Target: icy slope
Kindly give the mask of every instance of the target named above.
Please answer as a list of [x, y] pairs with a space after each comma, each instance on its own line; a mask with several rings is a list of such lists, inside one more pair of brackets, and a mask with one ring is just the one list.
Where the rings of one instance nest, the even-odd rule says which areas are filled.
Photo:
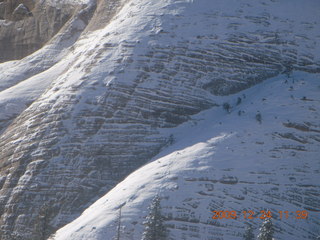
[[[58, 36], [69, 44], [68, 50], [61, 45], [49, 45], [23, 60], [1, 64], [1, 107], [2, 133], [0, 137], [0, 225], [0, 239], [5, 239], [14, 234], [19, 238], [37, 240], [74, 219], [89, 205], [111, 189], [126, 176], [152, 158], [171, 142], [171, 129], [188, 120], [193, 115], [212, 107], [217, 107], [222, 102], [214, 95], [226, 95], [240, 91], [271, 77], [297, 70], [309, 72], [319, 72], [319, 1], [312, 1], [308, 4], [298, 1], [256, 1], [250, 4], [246, 1], [199, 0], [195, 1], [133, 0], [129, 1], [97, 1], [94, 13], [83, 11], [72, 25], [80, 28]], [[77, 34], [69, 41], [72, 32]], [[40, 54], [49, 49], [49, 54]]]
[[[169, 239], [223, 239], [227, 240], [242, 239], [246, 222], [250, 222], [257, 231], [262, 219], [243, 219], [242, 210], [251, 210], [258, 212], [269, 209], [273, 212], [273, 222], [276, 227], [275, 239], [290, 240], [313, 239], [320, 234], [320, 225], [319, 221], [320, 211], [319, 197], [320, 193], [319, 174], [320, 132], [319, 115], [320, 89], [319, 74], [315, 75], [299, 73], [288, 79], [284, 75], [271, 79], [248, 90], [218, 100], [228, 102], [233, 106], [230, 114], [221, 108], [209, 110], [194, 116], [186, 123], [172, 130], [176, 142], [162, 153], [163, 157], [156, 157], [149, 163], [131, 174], [107, 194], [87, 209], [80, 217], [57, 232], [55, 240], [79, 240], [83, 239], [97, 240], [112, 239], [116, 235], [119, 210], [121, 206], [121, 239], [141, 239], [144, 219], [148, 213], [147, 207], [153, 197], [159, 194], [161, 198], [162, 213], [166, 217], [169, 233]], [[236, 210], [239, 218], [235, 220], [228, 219], [212, 220], [212, 210]], [[308, 210], [309, 214], [308, 219], [295, 219], [291, 211]], [[278, 211], [290, 211], [290, 217], [280, 219]], [[258, 110], [262, 116], [261, 124], [254, 118]], [[237, 106], [236, 102], [239, 96], [243, 101]]]

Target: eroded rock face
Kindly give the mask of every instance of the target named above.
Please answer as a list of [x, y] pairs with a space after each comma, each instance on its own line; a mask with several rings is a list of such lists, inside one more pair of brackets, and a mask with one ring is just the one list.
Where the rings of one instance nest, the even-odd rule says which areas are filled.
[[[162, 129], [170, 129], [188, 120], [194, 114], [217, 105], [213, 95], [225, 95], [242, 90], [266, 79], [284, 72], [290, 73], [292, 69], [313, 72], [319, 71], [319, 57], [315, 54], [317, 49], [309, 35], [300, 36], [300, 32], [281, 32], [297, 23], [302, 30], [306, 25], [266, 14], [262, 18], [259, 12], [253, 14], [248, 6], [243, 5], [233, 13], [216, 13], [216, 7], [209, 1], [195, 1], [198, 5], [193, 9], [189, 2], [147, 1], [132, 0], [127, 3], [118, 1], [98, 1], [94, 12], [79, 15], [87, 26], [80, 39], [70, 48], [70, 54], [60, 61], [68, 65], [46, 91], [8, 125], [0, 138], [0, 216], [0, 239], [10, 239], [14, 234], [17, 238], [37, 240], [47, 236], [53, 231], [78, 216], [89, 204], [108, 191], [122, 179], [154, 156], [172, 140], [166, 135], [159, 134]], [[43, 6], [51, 14], [43, 14], [37, 2], [33, 8], [25, 4], [33, 15], [17, 22], [11, 21], [4, 31], [8, 31], [8, 36], [21, 36], [14, 32], [16, 25], [30, 23], [38, 27], [30, 28], [30, 43], [34, 38], [33, 31], [44, 31], [40, 35], [49, 36], [53, 34], [57, 24], [66, 21], [72, 9], [48, 5]], [[223, 22], [223, 34], [214, 33], [219, 22]], [[42, 25], [35, 16], [51, 20]], [[305, 27], [315, 28], [318, 23], [310, 22]], [[194, 22], [199, 23], [199, 27], [194, 27]], [[300, 44], [302, 51], [296, 49]], [[281, 22], [280, 28], [274, 27]], [[246, 31], [248, 25], [252, 31]]]
[[18, 5], [14, 10], [12, 14], [13, 15], [13, 19], [17, 21], [21, 20], [29, 16], [32, 16], [32, 14], [28, 8], [22, 3]]
[[31, 0], [4, 0], [0, 5], [0, 62], [3, 62], [11, 60], [20, 59], [30, 54], [39, 49], [54, 36], [77, 11], [77, 7], [69, 4], [61, 4], [57, 6], [49, 6], [45, 1]]

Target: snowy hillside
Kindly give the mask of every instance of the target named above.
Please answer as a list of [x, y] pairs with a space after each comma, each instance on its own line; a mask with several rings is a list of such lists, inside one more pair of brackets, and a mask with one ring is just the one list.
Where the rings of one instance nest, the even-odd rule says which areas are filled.
[[[319, 226], [314, 215], [319, 209], [319, 187], [316, 176], [319, 172], [319, 130], [318, 117], [320, 57], [320, 8], [319, 1], [258, 0], [253, 2], [245, 0], [175, 0], [83, 1], [48, 1], [40, 2], [61, 12], [63, 4], [78, 4], [75, 12], [61, 29], [43, 48], [20, 60], [0, 63], [0, 239], [42, 240], [61, 227], [77, 218], [86, 208], [105, 194], [112, 204], [102, 205], [112, 215], [99, 215], [98, 222], [90, 221], [86, 224], [80, 219], [58, 232], [58, 238], [69, 239], [67, 233], [85, 239], [114, 234], [113, 222], [119, 202], [128, 202], [123, 208], [123, 214], [127, 214], [127, 233], [134, 229], [133, 239], [139, 238], [143, 229], [141, 224], [147, 204], [160, 187], [164, 198], [163, 203], [174, 239], [219, 238], [229, 240], [242, 232], [243, 221], [207, 222], [211, 209], [233, 208], [241, 211], [245, 206], [259, 209], [264, 206], [276, 210], [283, 206], [292, 209], [299, 207], [310, 211], [310, 219], [297, 222], [277, 221], [279, 237], [289, 237], [290, 232], [300, 238], [314, 237]], [[140, 194], [133, 191], [144, 185], [134, 184], [120, 196], [116, 194], [122, 186], [127, 186], [126, 181], [146, 182]], [[222, 107], [226, 101], [232, 106], [230, 115]], [[262, 121], [260, 125], [254, 118], [261, 111]], [[135, 170], [137, 171], [114, 189], [115, 186]], [[155, 161], [142, 168], [151, 158]], [[201, 228], [206, 226], [208, 232], [203, 233]], [[77, 223], [84, 226], [80, 232]], [[239, 96], [242, 104], [236, 105]]]
[[[261, 210], [271, 210], [273, 214], [273, 221], [276, 228], [276, 239], [288, 240], [313, 239], [320, 234], [319, 175], [320, 163], [319, 159], [320, 131], [319, 116], [320, 89], [319, 74], [315, 75], [300, 73], [296, 73], [291, 77], [279, 76], [249, 89], [217, 100], [228, 102], [233, 106], [230, 114], [221, 108], [209, 110], [194, 116], [186, 123], [172, 130], [176, 142], [156, 157], [148, 164], [133, 173], [90, 207], [75, 221], [58, 231], [55, 239], [61, 240], [82, 239], [112, 239], [116, 236], [118, 216], [120, 207], [122, 215], [121, 239], [141, 239], [144, 220], [148, 213], [147, 207], [153, 197], [160, 194], [162, 208], [168, 227], [170, 239], [242, 239], [246, 222], [251, 223], [256, 229], [256, 234], [262, 219], [246, 219], [240, 217], [243, 210], [252, 210], [259, 214]], [[235, 220], [229, 219], [212, 220], [214, 210], [237, 211], [239, 218]], [[309, 215], [307, 219], [295, 219], [292, 213], [299, 210], [308, 210]], [[280, 219], [278, 211], [290, 211], [290, 217]], [[260, 124], [255, 118], [257, 111], [261, 113], [262, 119]], [[241, 103], [236, 105], [238, 97], [242, 99]]]

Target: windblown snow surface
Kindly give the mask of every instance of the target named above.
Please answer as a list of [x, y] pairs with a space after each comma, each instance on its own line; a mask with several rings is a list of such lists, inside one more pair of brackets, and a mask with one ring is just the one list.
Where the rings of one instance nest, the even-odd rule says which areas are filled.
[[[217, 98], [217, 102], [228, 102], [233, 106], [230, 114], [221, 108], [208, 110], [194, 116], [186, 123], [170, 131], [174, 135], [175, 143], [163, 151], [149, 163], [133, 173], [90, 207], [77, 219], [57, 232], [56, 239], [62, 240], [81, 239], [113, 239], [117, 234], [118, 215], [121, 206], [121, 239], [140, 239], [144, 228], [143, 223], [148, 213], [147, 207], [157, 194], [161, 197], [162, 213], [165, 217], [169, 232], [170, 239], [241, 239], [247, 223], [254, 225], [256, 235], [263, 219], [244, 219], [242, 210], [252, 210], [257, 213], [254, 217], [260, 217], [260, 210], [270, 210], [273, 214], [272, 220], [276, 228], [275, 239], [313, 239], [320, 234], [319, 221], [319, 171], [320, 167], [319, 154], [319, 133], [320, 87], [319, 74], [312, 75], [299, 72], [289, 77], [281, 76], [268, 80], [249, 89], [227, 97]], [[237, 220], [225, 219], [212, 220], [214, 210], [236, 211], [238, 216]], [[309, 214], [308, 219], [295, 219], [298, 210], [308, 210]], [[290, 217], [280, 219], [279, 211], [290, 211]], [[262, 118], [261, 125], [254, 117], [260, 111]], [[243, 99], [240, 105], [236, 105], [238, 97]]]
[[[193, 239], [226, 240], [241, 239], [246, 223], [252, 223], [257, 234], [261, 219], [244, 220], [241, 214], [245, 209], [257, 212], [268, 209], [272, 212], [276, 239], [292, 240], [315, 239], [320, 233], [320, 179], [320, 125], [319, 121], [320, 81], [320, 2], [316, 0], [256, 0], [129, 0], [125, 1], [105, 1], [111, 4], [102, 9], [116, 9], [108, 22], [101, 21], [98, 27], [100, 12], [93, 13], [92, 22], [83, 20], [83, 16], [74, 17], [44, 48], [23, 59], [0, 64], [0, 225], [0, 240], [9, 239], [11, 235], [24, 240], [38, 240], [61, 227], [56, 233], [55, 240], [109, 240], [116, 236], [117, 217], [121, 206], [121, 239], [141, 239], [148, 206], [155, 195], [160, 195], [163, 216], [171, 239]], [[236, 210], [238, 219], [212, 219], [214, 210]], [[294, 211], [306, 210], [310, 213], [307, 219], [294, 219]], [[95, 1], [81, 1], [83, 14], [93, 8]], [[290, 211], [289, 219], [280, 219], [278, 211]], [[227, 112], [222, 106], [228, 102], [231, 107]], [[55, 0], [47, 3], [55, 6]], [[256, 119], [261, 114], [261, 123]], [[93, 205], [83, 212], [89, 206], [98, 199]]]

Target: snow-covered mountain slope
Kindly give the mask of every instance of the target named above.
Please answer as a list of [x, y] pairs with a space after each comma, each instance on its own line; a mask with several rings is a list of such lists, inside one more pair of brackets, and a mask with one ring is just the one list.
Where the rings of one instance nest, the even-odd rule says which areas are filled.
[[243, 0], [237, 1], [207, 0], [187, 1], [132, 0], [128, 1], [88, 1], [82, 13], [75, 18], [73, 28], [67, 28], [58, 35], [67, 45], [48, 45], [23, 60], [0, 64], [0, 105], [1, 113], [0, 160], [0, 225], [0, 239], [8, 239], [14, 235], [18, 238], [38, 240], [77, 217], [89, 205], [107, 192], [130, 173], [148, 161], [172, 142], [171, 132], [173, 128], [187, 121], [195, 114], [213, 107], [218, 107], [224, 97], [215, 97], [235, 93], [282, 73], [290, 74], [294, 70], [313, 73], [320, 72], [319, 39], [319, 1], [310, 0], [309, 4], [296, 0], [292, 1], [260, 0], [253, 3]]
[[[230, 103], [232, 109], [229, 114], [221, 108], [214, 108], [194, 116], [191, 120], [171, 131], [175, 139], [175, 143], [150, 162], [133, 173], [90, 207], [77, 219], [57, 232], [55, 240], [113, 239], [117, 234], [118, 214], [121, 206], [121, 239], [140, 239], [144, 228], [143, 223], [148, 213], [147, 208], [152, 198], [159, 194], [161, 198], [162, 213], [165, 217], [170, 239], [224, 239], [228, 240], [241, 239], [247, 222], [252, 223], [257, 234], [262, 219], [244, 219], [241, 211], [252, 210], [260, 214], [260, 210], [269, 210], [274, 214], [272, 219], [276, 230], [275, 239], [289, 240], [314, 239], [320, 234], [320, 207], [319, 200], [320, 188], [319, 179], [320, 161], [319, 157], [320, 137], [319, 107], [320, 97], [319, 73], [315, 75], [298, 73], [289, 78], [282, 76], [276, 77], [242, 92], [218, 99]], [[212, 219], [214, 210], [237, 211], [238, 219]], [[309, 214], [308, 219], [295, 219], [293, 212], [307, 210]], [[279, 217], [279, 211], [290, 211], [289, 219]], [[259, 111], [262, 118], [261, 124], [254, 118]], [[236, 104], [238, 97], [242, 99], [240, 104]]]

